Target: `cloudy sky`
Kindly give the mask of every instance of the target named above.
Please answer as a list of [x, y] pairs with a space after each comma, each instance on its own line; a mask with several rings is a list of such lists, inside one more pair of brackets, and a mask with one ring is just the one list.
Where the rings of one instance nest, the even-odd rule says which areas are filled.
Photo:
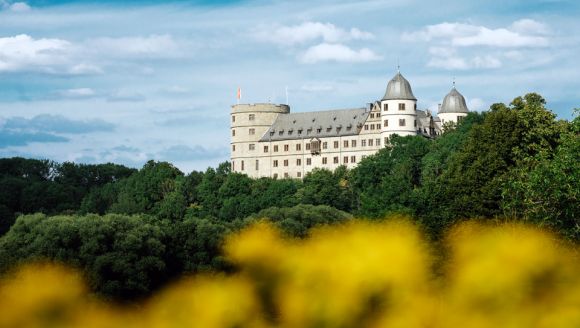
[[404, 0], [380, 1], [90, 1], [44, 0], [21, 2], [0, 0], [0, 157], [20, 156], [87, 163], [113, 162], [138, 167], [149, 159], [170, 161], [185, 172], [204, 169], [229, 159], [229, 114], [238, 86], [242, 88], [243, 102], [286, 102], [286, 87], [293, 112], [360, 107], [383, 96], [387, 82], [396, 73], [397, 61], [412, 86], [420, 108], [436, 109], [455, 79], [471, 110], [483, 111], [495, 102], [508, 102], [515, 97], [533, 91], [544, 95], [551, 109], [561, 118], [571, 119], [572, 108], [580, 107], [580, 4], [577, 0], [426, 1]]

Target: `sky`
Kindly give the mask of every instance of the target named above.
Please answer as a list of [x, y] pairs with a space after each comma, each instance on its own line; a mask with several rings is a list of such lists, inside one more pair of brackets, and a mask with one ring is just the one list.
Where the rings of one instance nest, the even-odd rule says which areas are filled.
[[111, 162], [139, 168], [148, 160], [169, 161], [186, 173], [216, 166], [229, 158], [229, 116], [238, 88], [242, 89], [242, 103], [286, 103], [286, 89], [292, 112], [361, 107], [383, 97], [387, 83], [399, 69], [410, 82], [420, 109], [436, 110], [455, 80], [457, 88], [465, 97], [470, 110], [484, 111], [493, 103], [510, 101], [529, 92], [538, 92], [547, 100], [547, 106], [561, 119], [571, 119], [575, 108], [580, 106], [580, 2], [575, 0], [429, 1], [402, 0], [378, 1], [106, 1], [39, 0], [27, 2], [0, 0], [0, 157], [20, 156], [90, 164]]

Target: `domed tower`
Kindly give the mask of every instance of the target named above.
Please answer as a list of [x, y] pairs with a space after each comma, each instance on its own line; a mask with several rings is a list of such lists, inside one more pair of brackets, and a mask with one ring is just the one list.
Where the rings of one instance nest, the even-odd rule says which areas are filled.
[[466, 117], [469, 112], [466, 103], [465, 99], [462, 94], [457, 91], [455, 87], [455, 83], [453, 83], [453, 87], [451, 91], [444, 97], [443, 102], [438, 112], [438, 116], [440, 119], [442, 125], [452, 121], [455, 125], [461, 118]]
[[401, 136], [413, 135], [417, 135], [417, 116], [416, 112], [417, 106], [417, 100], [413, 94], [410, 84], [402, 75], [399, 71], [388, 83], [384, 97], [381, 101], [382, 135], [386, 138], [393, 134], [397, 134]]
[[263, 150], [260, 150], [259, 141], [280, 114], [286, 114], [290, 112], [289, 105], [279, 104], [261, 103], [263, 104], [238, 104], [232, 106], [231, 115], [231, 159], [231, 167], [233, 172], [245, 173], [252, 177], [258, 174], [257, 166], [255, 162], [256, 157], [262, 154]]

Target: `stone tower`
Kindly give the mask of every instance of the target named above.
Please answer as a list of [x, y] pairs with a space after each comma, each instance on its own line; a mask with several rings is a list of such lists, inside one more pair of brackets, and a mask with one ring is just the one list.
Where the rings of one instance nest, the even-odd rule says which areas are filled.
[[258, 143], [260, 139], [271, 126], [280, 114], [287, 114], [291, 111], [289, 105], [264, 103], [262, 104], [240, 104], [232, 106], [231, 115], [231, 167], [233, 172], [237, 172], [246, 173], [249, 169], [256, 170], [260, 165], [258, 157], [261, 150]]
[[468, 110], [465, 99], [462, 94], [457, 91], [454, 84], [452, 90], [445, 96], [442, 104], [438, 112], [438, 116], [441, 120], [441, 124], [451, 123], [456, 124], [459, 120], [467, 115], [469, 111]]
[[384, 96], [381, 102], [381, 113], [382, 127], [381, 134], [385, 140], [393, 134], [397, 134], [401, 136], [413, 135], [417, 135], [417, 100], [413, 94], [410, 83], [398, 72], [389, 82]]

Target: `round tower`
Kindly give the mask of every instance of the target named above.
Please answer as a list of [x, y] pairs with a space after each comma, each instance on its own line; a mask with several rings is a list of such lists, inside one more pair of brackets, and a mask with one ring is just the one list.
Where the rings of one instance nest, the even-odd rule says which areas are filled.
[[261, 104], [239, 104], [231, 106], [231, 126], [230, 130], [231, 140], [231, 167], [233, 172], [245, 173], [253, 176], [252, 172], [256, 173], [255, 164], [250, 161], [260, 155], [263, 150], [259, 149], [259, 141], [280, 114], [286, 114], [290, 112], [290, 106], [282, 104], [259, 103]]
[[413, 94], [410, 84], [402, 75], [399, 71], [388, 83], [385, 94], [381, 101], [381, 110], [382, 128], [381, 133], [385, 139], [389, 137], [393, 134], [397, 134], [401, 136], [413, 135], [417, 135], [417, 116], [416, 112], [417, 106], [417, 100]]
[[466, 105], [466, 101], [462, 94], [457, 91], [454, 83], [451, 91], [444, 97], [443, 102], [441, 106], [438, 111], [438, 116], [441, 120], [441, 124], [451, 123], [456, 124], [459, 120], [467, 115], [469, 111]]

